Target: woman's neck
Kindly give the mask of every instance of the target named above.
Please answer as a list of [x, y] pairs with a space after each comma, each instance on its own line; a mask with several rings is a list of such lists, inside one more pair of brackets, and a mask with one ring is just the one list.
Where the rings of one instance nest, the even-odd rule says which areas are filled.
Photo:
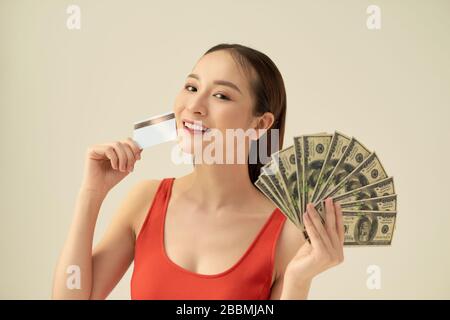
[[247, 164], [196, 164], [192, 173], [187, 176], [187, 186], [190, 197], [194, 199], [200, 205], [212, 210], [218, 210], [237, 203], [243, 203], [248, 202], [249, 198], [258, 192], [258, 191], [252, 183], [249, 176]]

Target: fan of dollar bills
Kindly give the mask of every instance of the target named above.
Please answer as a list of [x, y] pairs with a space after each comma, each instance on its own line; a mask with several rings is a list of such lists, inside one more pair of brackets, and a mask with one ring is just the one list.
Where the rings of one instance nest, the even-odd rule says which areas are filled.
[[351, 138], [335, 130], [334, 134], [321, 133], [294, 137], [294, 144], [271, 155], [271, 160], [262, 168], [258, 179], [255, 184], [282, 212], [295, 225], [307, 236], [302, 217], [308, 203], [313, 203], [323, 222], [325, 217], [324, 200], [329, 197], [333, 198], [334, 203], [340, 203], [342, 209], [345, 234], [344, 245], [367, 245], [374, 246], [391, 244], [395, 225], [397, 206], [397, 197], [395, 193], [393, 178], [388, 175], [375, 152], [369, 150], [355, 138]]

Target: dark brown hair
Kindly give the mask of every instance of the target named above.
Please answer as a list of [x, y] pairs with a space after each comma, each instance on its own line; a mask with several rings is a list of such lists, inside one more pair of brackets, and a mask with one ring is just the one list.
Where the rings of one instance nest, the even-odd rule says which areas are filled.
[[[237, 44], [219, 44], [206, 51], [204, 55], [213, 52], [221, 50], [227, 50], [238, 64], [244, 71], [250, 81], [250, 86], [252, 89], [255, 102], [253, 110], [255, 117], [270, 111], [274, 116], [274, 122], [265, 135], [267, 148], [266, 155], [268, 156], [279, 150], [271, 150], [272, 133], [272, 129], [279, 129], [279, 138], [278, 147], [282, 150], [285, 128], [286, 106], [286, 93], [283, 79], [278, 69], [272, 60], [268, 56], [261, 52], [243, 45]], [[261, 167], [266, 163], [262, 163], [259, 156], [258, 141], [252, 141], [250, 148], [251, 152], [256, 152], [257, 158], [257, 163], [248, 165], [248, 171], [251, 182], [255, 183], [260, 173]]]

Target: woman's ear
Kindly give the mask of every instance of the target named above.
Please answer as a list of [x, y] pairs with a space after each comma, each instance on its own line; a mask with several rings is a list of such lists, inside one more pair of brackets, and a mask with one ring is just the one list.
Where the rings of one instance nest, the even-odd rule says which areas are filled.
[[273, 124], [275, 119], [273, 113], [269, 112], [265, 112], [263, 115], [256, 118], [256, 124], [254, 129], [257, 131], [257, 136], [256, 140], [260, 138]]

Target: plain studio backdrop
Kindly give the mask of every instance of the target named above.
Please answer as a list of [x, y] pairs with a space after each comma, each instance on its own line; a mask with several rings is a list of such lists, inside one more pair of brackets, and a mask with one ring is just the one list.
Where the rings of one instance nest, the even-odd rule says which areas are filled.
[[[244, 44], [266, 53], [278, 66], [285, 80], [288, 102], [285, 146], [291, 145], [294, 135], [337, 130], [356, 137], [380, 157], [389, 175], [393, 175], [399, 202], [397, 224], [392, 247], [375, 247], [345, 248], [346, 259], [343, 264], [320, 275], [314, 280], [310, 293], [310, 299], [342, 299], [450, 298], [450, 227], [449, 192], [450, 47], [450, 2], [446, 1], [224, 1], [33, 1], [1, 0], [0, 5], [0, 32], [1, 180], [0, 225], [1, 249], [0, 298], [50, 299], [54, 268], [72, 219], [76, 195], [82, 178], [85, 151], [90, 144], [114, 141], [132, 136], [133, 122], [172, 110], [175, 97], [198, 58], [210, 47], [221, 42]], [[118, 205], [132, 185], [141, 180], [180, 176], [189, 172], [193, 166], [173, 164], [171, 160], [172, 143], [168, 143], [143, 151], [143, 158], [134, 171], [110, 192], [102, 206], [93, 243], [100, 239]], [[108, 298], [128, 300], [132, 266]], [[76, 5], [80, 10], [80, 30], [67, 27], [69, 5]], [[371, 15], [367, 10], [373, 4], [380, 9], [381, 29], [368, 29], [367, 21]], [[374, 276], [378, 277], [380, 287], [374, 287]]]

